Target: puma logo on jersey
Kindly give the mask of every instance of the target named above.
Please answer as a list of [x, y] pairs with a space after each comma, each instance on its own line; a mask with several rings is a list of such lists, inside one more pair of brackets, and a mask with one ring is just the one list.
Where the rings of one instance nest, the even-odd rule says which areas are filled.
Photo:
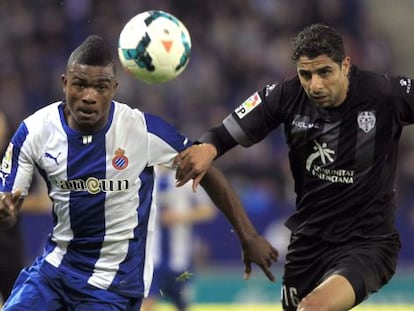
[[51, 159], [55, 161], [56, 165], [59, 165], [58, 158], [60, 156], [61, 152], [60, 152], [55, 156], [54, 156], [51, 154], [47, 152], [45, 152], [44, 157], [47, 158]]

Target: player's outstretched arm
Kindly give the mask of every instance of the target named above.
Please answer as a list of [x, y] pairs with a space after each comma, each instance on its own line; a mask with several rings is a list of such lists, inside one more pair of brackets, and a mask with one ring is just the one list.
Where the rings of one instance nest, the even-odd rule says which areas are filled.
[[243, 260], [245, 267], [245, 279], [249, 279], [251, 272], [251, 264], [255, 263], [261, 268], [270, 281], [274, 281], [275, 277], [270, 270], [272, 263], [277, 260], [278, 252], [267, 240], [260, 236], [253, 225], [244, 209], [238, 196], [232, 188], [222, 173], [212, 164], [201, 180], [201, 184], [217, 207], [221, 210], [233, 227], [237, 234], [241, 243], [243, 254]]
[[16, 223], [17, 217], [18, 212], [23, 201], [21, 198], [21, 192], [22, 191], [18, 190], [12, 193], [6, 192], [0, 193], [0, 230], [8, 230]]
[[174, 160], [174, 164], [177, 169], [176, 176], [177, 183], [175, 184], [179, 187], [185, 184], [190, 180], [193, 179], [193, 191], [195, 191], [201, 180], [206, 173], [211, 164], [217, 155], [217, 151], [214, 145], [206, 143], [194, 145], [178, 154]]

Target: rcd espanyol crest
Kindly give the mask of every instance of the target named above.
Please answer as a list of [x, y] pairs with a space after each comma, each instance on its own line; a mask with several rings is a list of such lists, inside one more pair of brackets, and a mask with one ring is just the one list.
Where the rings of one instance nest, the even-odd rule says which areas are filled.
[[115, 151], [115, 155], [112, 160], [112, 164], [115, 169], [120, 170], [124, 170], [128, 165], [129, 161], [125, 154], [125, 150], [119, 148]]
[[362, 111], [364, 112], [360, 112], [357, 118], [358, 126], [366, 133], [367, 133], [372, 129], [374, 128], [376, 122], [376, 118], [374, 112], [370, 111]]

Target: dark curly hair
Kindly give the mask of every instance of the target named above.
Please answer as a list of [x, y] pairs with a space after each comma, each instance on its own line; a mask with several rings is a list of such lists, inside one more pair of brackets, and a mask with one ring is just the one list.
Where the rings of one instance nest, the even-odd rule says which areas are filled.
[[342, 36], [332, 27], [321, 24], [314, 24], [307, 27], [300, 32], [298, 34], [292, 41], [292, 52], [291, 59], [295, 62], [297, 62], [301, 56], [305, 56], [309, 58], [313, 58], [324, 54], [331, 58], [335, 62], [340, 64], [345, 57], [345, 51]]

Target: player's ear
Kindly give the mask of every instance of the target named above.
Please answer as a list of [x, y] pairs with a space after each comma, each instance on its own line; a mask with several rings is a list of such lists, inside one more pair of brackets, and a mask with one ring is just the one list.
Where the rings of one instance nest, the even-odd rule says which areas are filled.
[[117, 89], [118, 85], [119, 84], [117, 80], [116, 79], [113, 83], [113, 90], [115, 91]]
[[63, 92], [65, 92], [67, 84], [67, 79], [65, 74], [62, 74], [61, 77], [61, 83], [63, 90]]
[[344, 71], [345, 75], [348, 75], [351, 65], [351, 60], [350, 56], [346, 56], [342, 61], [342, 70]]

